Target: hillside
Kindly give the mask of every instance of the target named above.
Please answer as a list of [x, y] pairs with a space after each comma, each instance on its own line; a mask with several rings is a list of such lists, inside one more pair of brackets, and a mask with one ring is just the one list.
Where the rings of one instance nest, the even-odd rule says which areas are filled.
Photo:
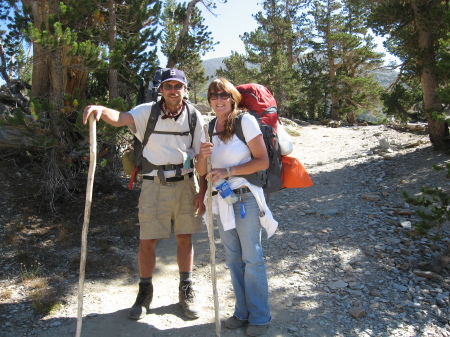
[[[214, 78], [216, 77], [215, 73], [217, 69], [225, 67], [222, 61], [227, 57], [221, 57], [217, 58], [214, 58], [202, 61], [202, 64], [205, 69], [205, 74], [210, 78]], [[385, 88], [390, 87], [388, 86], [396, 80], [397, 73], [391, 70], [377, 70], [375, 73], [375, 78], [379, 81], [381, 85]]]

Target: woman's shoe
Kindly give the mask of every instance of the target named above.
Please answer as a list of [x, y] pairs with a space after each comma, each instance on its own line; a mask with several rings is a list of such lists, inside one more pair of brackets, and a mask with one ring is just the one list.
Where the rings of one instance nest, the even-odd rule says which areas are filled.
[[225, 321], [225, 327], [231, 329], [236, 329], [244, 326], [249, 322], [246, 320], [241, 320], [236, 317], [234, 315], [230, 317]]
[[265, 324], [267, 325], [249, 325], [246, 331], [246, 334], [249, 336], [260, 336], [264, 334], [268, 328], [269, 326], [269, 324]]

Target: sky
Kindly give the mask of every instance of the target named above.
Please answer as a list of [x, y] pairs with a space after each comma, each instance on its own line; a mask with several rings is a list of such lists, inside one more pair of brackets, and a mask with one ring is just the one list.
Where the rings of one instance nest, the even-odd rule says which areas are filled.
[[217, 17], [213, 16], [210, 12], [200, 5], [205, 21], [205, 25], [209, 27], [215, 42], [221, 42], [215, 46], [215, 51], [207, 53], [202, 59], [231, 56], [231, 51], [235, 51], [241, 54], [245, 53], [244, 44], [238, 36], [246, 32], [253, 32], [257, 27], [257, 22], [252, 16], [263, 9], [258, 0], [228, 0], [226, 4], [219, 3], [215, 11]]
[[[212, 34], [213, 40], [220, 43], [214, 47], [214, 51], [206, 53], [202, 58], [204, 60], [221, 57], [226, 57], [230, 56], [233, 50], [241, 54], [245, 53], [244, 43], [240, 40], [239, 36], [246, 32], [250, 32], [255, 30], [257, 26], [257, 22], [251, 15], [263, 10], [259, 0], [227, 0], [227, 3], [217, 3], [217, 8], [214, 10], [215, 16], [208, 11], [203, 4], [197, 4], [198, 8], [200, 9], [205, 20], [204, 24]], [[159, 54], [160, 64], [165, 66], [166, 58], [161, 54]], [[186, 0], [181, 0], [178, 2], [183, 2]]]
[[[238, 36], [246, 32], [253, 32], [257, 27], [257, 21], [251, 16], [263, 10], [260, 0], [227, 0], [226, 4], [218, 3], [215, 12], [217, 16], [212, 15], [201, 3], [197, 5], [202, 12], [205, 19], [204, 23], [212, 34], [214, 41], [220, 43], [214, 47], [215, 50], [207, 53], [201, 58], [204, 60], [214, 58], [230, 56], [232, 51], [237, 51], [240, 55], [245, 53], [244, 44]], [[382, 43], [382, 39], [375, 36], [375, 41], [378, 45], [377, 51], [385, 53]], [[160, 53], [161, 66], [166, 64], [166, 58]], [[395, 59], [391, 56], [387, 55], [385, 61]], [[179, 0], [180, 3], [186, 0]]]

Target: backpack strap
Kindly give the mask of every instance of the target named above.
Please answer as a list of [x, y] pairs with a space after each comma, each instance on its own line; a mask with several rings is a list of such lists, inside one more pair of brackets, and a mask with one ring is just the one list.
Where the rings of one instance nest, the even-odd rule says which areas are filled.
[[208, 130], [209, 138], [211, 141], [212, 143], [212, 136], [214, 135], [218, 135], [221, 133], [214, 133], [213, 135], [214, 128], [217, 118], [216, 116], [215, 118], [214, 118], [209, 122], [208, 126]]
[[245, 144], [247, 145], [247, 143], [244, 136], [242, 126], [242, 117], [244, 114], [245, 113], [240, 113], [235, 119], [235, 133], [238, 138]]
[[[160, 114], [160, 108], [154, 121], [151, 115], [148, 122], [155, 123], [150, 126], [150, 130], [147, 139], [144, 138], [144, 140], [148, 141], [148, 137], [153, 133], [158, 134], [167, 134], [178, 135], [182, 136], [191, 135], [191, 147], [192, 147], [195, 129], [197, 121], [197, 115], [194, 110], [195, 108], [190, 104], [186, 102], [186, 108], [188, 119], [189, 131], [180, 132], [160, 131], [155, 131], [156, 121]], [[147, 132], [149, 129], [147, 126], [145, 137], [147, 136]], [[159, 103], [154, 104], [159, 107]], [[153, 112], [153, 106], [152, 108], [152, 114]], [[143, 144], [144, 146], [147, 143]]]
[[[149, 138], [152, 133], [159, 134], [167, 134], [185, 136], [191, 134], [191, 148], [193, 143], [194, 134], [197, 122], [197, 114], [194, 107], [188, 103], [186, 105], [186, 110], [188, 117], [189, 131], [180, 132], [160, 131], [155, 131], [156, 124], [160, 115], [161, 115], [160, 103], [156, 102], [153, 106], [147, 124], [142, 144], [142, 148], [140, 156], [140, 163], [142, 166], [142, 173], [147, 173], [158, 169], [158, 176], [163, 183], [165, 182], [165, 177], [163, 171], [176, 170], [176, 175], [181, 177], [181, 169], [184, 168], [184, 163], [179, 164], [161, 165], [156, 165], [149, 162], [142, 154], [144, 148], [148, 142]], [[190, 164], [190, 168], [194, 167], [193, 161], [191, 158]]]
[[[242, 128], [242, 119], [243, 113], [241, 113], [235, 117], [235, 133], [238, 138], [247, 145], [247, 143], [244, 136]], [[223, 131], [219, 132], [213, 132], [217, 118], [216, 116], [214, 119], [213, 119], [209, 122], [208, 131], [211, 140], [212, 136], [219, 135], [223, 134]]]
[[143, 141], [141, 142], [142, 146], [139, 149], [139, 153], [134, 157], [139, 159], [140, 160], [136, 162], [137, 166], [140, 166], [142, 162], [143, 152], [143, 150], [147, 143], [151, 134], [154, 130], [155, 128], [156, 122], [160, 113], [160, 110], [159, 103], [156, 103], [152, 105], [151, 112], [148, 119], [145, 132], [144, 135]]
[[186, 109], [188, 114], [188, 118], [189, 128], [191, 136], [191, 148], [192, 148], [195, 130], [197, 123], [197, 114], [195, 111], [195, 107], [194, 107], [189, 103], [186, 104]]
[[158, 118], [161, 113], [160, 104], [159, 102], [155, 102], [152, 106], [150, 115], [147, 124], [146, 129], [142, 143], [142, 149], [145, 147], [148, 142], [150, 136], [154, 131]]
[[[260, 171], [245, 175], [238, 175], [244, 178], [254, 185], [257, 186], [263, 187], [267, 179], [266, 169]], [[247, 145], [243, 132], [242, 127], [242, 116], [246, 113], [241, 113], [235, 117], [235, 129], [234, 131], [236, 135], [243, 143]], [[208, 127], [208, 133], [212, 142], [212, 136], [219, 135], [224, 132], [213, 132], [217, 118], [217, 117], [210, 121]]]

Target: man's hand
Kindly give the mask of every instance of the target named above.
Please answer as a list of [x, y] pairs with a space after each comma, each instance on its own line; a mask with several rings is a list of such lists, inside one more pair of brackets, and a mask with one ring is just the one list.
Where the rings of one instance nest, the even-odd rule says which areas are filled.
[[195, 213], [199, 216], [203, 214], [205, 212], [206, 208], [205, 204], [204, 203], [204, 193], [198, 193], [195, 198], [194, 203], [194, 209]]
[[194, 210], [198, 213], [196, 214], [201, 215], [205, 212], [206, 208], [204, 201], [205, 194], [207, 190], [207, 181], [206, 183], [205, 175], [198, 177], [199, 187], [199, 193], [197, 193], [194, 202]]
[[100, 120], [104, 108], [103, 106], [95, 105], [89, 105], [85, 107], [83, 114], [83, 124], [86, 124], [89, 117], [92, 113], [94, 115], [97, 122]]

